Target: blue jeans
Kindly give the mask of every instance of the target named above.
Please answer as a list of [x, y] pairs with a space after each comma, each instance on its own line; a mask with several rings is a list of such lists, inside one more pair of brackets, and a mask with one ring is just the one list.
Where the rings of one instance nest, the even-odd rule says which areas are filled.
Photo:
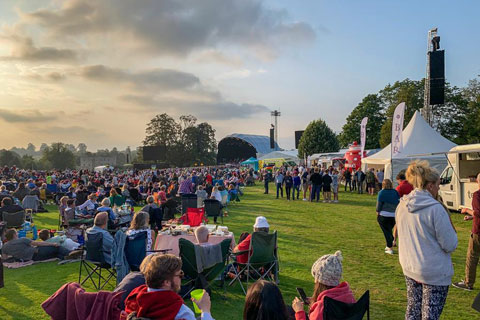
[[282, 183], [276, 183], [276, 196], [278, 199], [279, 195], [279, 190], [282, 198], [283, 198], [283, 187]]
[[292, 191], [292, 200], [295, 200], [295, 190], [297, 194], [296, 196], [298, 200], [299, 196], [300, 190], [300, 185], [294, 185]]
[[315, 200], [315, 197], [317, 202], [318, 202], [320, 197], [319, 197], [320, 195], [321, 185], [319, 185], [313, 184], [312, 186], [311, 197], [311, 201]]

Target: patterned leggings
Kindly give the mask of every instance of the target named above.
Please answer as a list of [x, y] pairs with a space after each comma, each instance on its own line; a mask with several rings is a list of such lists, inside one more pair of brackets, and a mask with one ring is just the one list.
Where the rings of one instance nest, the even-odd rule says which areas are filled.
[[446, 299], [448, 292], [449, 286], [441, 286], [424, 284], [417, 282], [409, 277], [405, 276], [407, 289], [407, 309], [406, 311], [405, 320], [435, 320], [440, 318]]

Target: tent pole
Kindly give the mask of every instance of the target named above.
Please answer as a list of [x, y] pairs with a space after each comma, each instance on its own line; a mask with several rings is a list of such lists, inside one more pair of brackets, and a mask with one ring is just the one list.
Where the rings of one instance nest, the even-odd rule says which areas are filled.
[[392, 184], [394, 180], [393, 179], [393, 146], [391, 142], [390, 146], [391, 144], [391, 178]]

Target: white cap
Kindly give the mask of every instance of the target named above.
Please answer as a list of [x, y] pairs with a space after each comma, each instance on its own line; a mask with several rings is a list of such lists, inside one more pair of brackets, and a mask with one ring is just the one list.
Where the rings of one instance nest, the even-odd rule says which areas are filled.
[[269, 225], [266, 218], [262, 216], [260, 216], [256, 218], [256, 221], [253, 227], [256, 228], [269, 228]]

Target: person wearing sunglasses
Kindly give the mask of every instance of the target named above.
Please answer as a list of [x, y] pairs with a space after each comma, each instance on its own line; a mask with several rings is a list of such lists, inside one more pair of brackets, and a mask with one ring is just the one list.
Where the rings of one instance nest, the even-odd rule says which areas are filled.
[[[136, 317], [142, 318], [169, 320], [181, 319], [190, 320], [196, 320], [194, 312], [185, 305], [183, 299], [178, 293], [181, 287], [181, 281], [184, 275], [182, 268], [182, 262], [180, 258], [170, 254], [154, 254], [143, 271], [146, 284], [138, 287], [129, 294], [125, 301], [125, 312], [129, 314], [134, 313]], [[214, 320], [210, 313], [211, 303], [209, 294], [205, 291], [201, 300], [192, 299], [197, 305], [201, 312], [201, 320]]]

